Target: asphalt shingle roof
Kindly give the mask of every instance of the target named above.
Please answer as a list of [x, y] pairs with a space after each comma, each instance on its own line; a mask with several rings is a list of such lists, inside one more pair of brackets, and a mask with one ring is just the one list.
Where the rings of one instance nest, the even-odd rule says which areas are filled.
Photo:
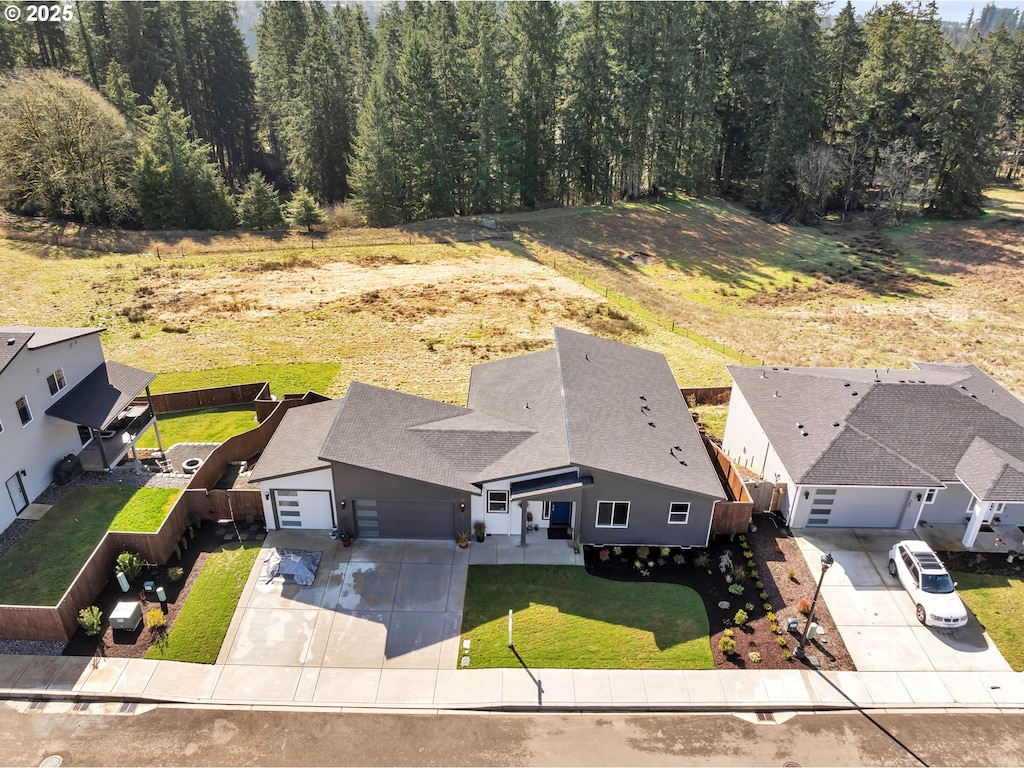
[[330, 466], [329, 462], [319, 459], [320, 449], [337, 414], [341, 400], [330, 400], [325, 402], [310, 404], [288, 409], [248, 479], [250, 483]]
[[[954, 481], [967, 472], [978, 485], [994, 488], [993, 470], [988, 461], [976, 471], [966, 469], [963, 460], [977, 437], [1016, 460], [1024, 457], [1024, 405], [972, 364], [918, 364], [916, 370], [729, 367], [734, 380], [793, 479], [798, 483], [897, 486], [935, 486]], [[1012, 476], [1007, 474], [1000, 487], [1005, 490], [1014, 486]], [[989, 455], [977, 447], [971, 455], [980, 460]]]
[[115, 420], [118, 416], [155, 378], [154, 374], [113, 361], [107, 361], [99, 366], [46, 411], [48, 415], [77, 424], [102, 429]]
[[0, 336], [6, 337], [16, 333], [29, 333], [32, 337], [28, 343], [29, 349], [35, 349], [67, 341], [102, 332], [105, 328], [75, 328], [53, 327], [15, 326], [0, 326]]
[[7, 331], [0, 334], [0, 374], [4, 370], [20, 351], [26, 347], [31, 337], [31, 333], [23, 333]]
[[1003, 451], [981, 438], [974, 438], [958, 464], [956, 470], [957, 477], [966, 485], [977, 498], [995, 502], [1012, 502], [1024, 499], [1024, 461]]

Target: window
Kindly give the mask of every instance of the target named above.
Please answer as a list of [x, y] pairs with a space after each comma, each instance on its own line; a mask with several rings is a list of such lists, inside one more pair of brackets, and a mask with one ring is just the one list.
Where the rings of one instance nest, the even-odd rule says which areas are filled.
[[487, 511], [491, 513], [508, 513], [509, 491], [488, 491], [487, 496]]
[[3, 425], [1, 421], [0, 423], [0, 433], [4, 432], [3, 431]]
[[542, 520], [550, 520], [551, 514], [551, 502], [545, 502], [543, 506], [542, 513]]
[[51, 395], [55, 395], [66, 387], [66, 382], [62, 368], [58, 368], [55, 372], [47, 377], [47, 381]]
[[668, 519], [668, 524], [688, 524], [689, 503], [679, 502], [674, 502], [670, 504]]
[[598, 501], [596, 527], [619, 527], [624, 528], [628, 526], [629, 502], [623, 501]]
[[29, 424], [32, 420], [32, 414], [26, 397], [23, 396], [16, 401], [16, 407], [23, 426]]
[[933, 503], [936, 495], [936, 489], [928, 489], [925, 494], [924, 503], [928, 504]]

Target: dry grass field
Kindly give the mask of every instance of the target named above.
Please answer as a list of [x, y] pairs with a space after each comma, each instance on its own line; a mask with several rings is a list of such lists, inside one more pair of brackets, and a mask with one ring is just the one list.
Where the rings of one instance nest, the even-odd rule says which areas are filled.
[[[328, 395], [340, 395], [352, 379], [455, 402], [464, 402], [471, 364], [550, 347], [552, 326], [561, 325], [663, 351], [682, 385], [728, 383], [724, 365], [737, 359], [667, 330], [672, 321], [726, 348], [775, 364], [905, 366], [915, 360], [971, 360], [1024, 395], [1024, 373], [1015, 353], [1024, 341], [1024, 268], [1024, 192], [993, 190], [989, 216], [967, 223], [916, 222], [899, 230], [845, 227], [797, 228], [766, 223], [723, 201], [668, 198], [658, 202], [553, 210], [497, 217], [505, 232], [493, 238], [473, 220], [444, 220], [397, 228], [340, 230], [314, 237], [298, 233], [124, 233], [0, 218], [0, 324], [101, 325], [108, 357], [158, 372], [191, 371], [237, 366], [312, 362], [341, 363]], [[610, 290], [610, 299], [566, 276], [575, 272]], [[614, 302], [616, 293], [644, 307], [640, 316], [623, 310]]]

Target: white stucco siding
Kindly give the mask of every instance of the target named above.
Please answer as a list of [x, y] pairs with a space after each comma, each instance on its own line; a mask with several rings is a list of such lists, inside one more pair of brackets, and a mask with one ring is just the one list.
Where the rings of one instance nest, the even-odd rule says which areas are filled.
[[[78, 454], [82, 446], [76, 425], [46, 415], [45, 411], [103, 362], [103, 354], [97, 334], [36, 349], [24, 348], [0, 374], [0, 423], [4, 427], [0, 437], [0, 530], [5, 528], [15, 519], [14, 508], [5, 485], [9, 478], [24, 470], [21, 481], [30, 502], [51, 483], [53, 467], [65, 454]], [[52, 396], [46, 379], [58, 369], [62, 370], [67, 386]], [[27, 398], [32, 420], [23, 426], [15, 402], [22, 397]]]
[[723, 442], [723, 449], [734, 462], [756, 473], [770, 482], [785, 483], [789, 482], [789, 474], [740, 390], [734, 384], [731, 394]]
[[259, 483], [267, 528], [275, 530], [278, 526], [273, 507], [273, 491], [281, 489], [307, 491], [329, 491], [333, 495], [334, 490], [332, 474], [329, 467], [265, 480]]
[[790, 525], [799, 528], [810, 528], [817, 527], [910, 529], [914, 525], [920, 505], [909, 488], [812, 486], [796, 486]]

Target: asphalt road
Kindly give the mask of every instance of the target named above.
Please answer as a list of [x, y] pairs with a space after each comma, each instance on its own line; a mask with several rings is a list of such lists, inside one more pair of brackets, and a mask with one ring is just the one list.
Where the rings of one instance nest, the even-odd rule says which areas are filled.
[[729, 766], [946, 765], [1020, 766], [1024, 749], [1024, 714], [800, 714], [778, 723], [754, 724], [729, 715], [559, 714], [461, 714], [339, 713], [200, 709], [164, 706], [130, 716], [52, 711], [60, 704], [24, 713], [25, 703], [0, 703], [0, 764], [38, 767], [47, 757], [59, 755], [65, 765], [209, 766], [433, 765], [524, 766], [687, 765]]

